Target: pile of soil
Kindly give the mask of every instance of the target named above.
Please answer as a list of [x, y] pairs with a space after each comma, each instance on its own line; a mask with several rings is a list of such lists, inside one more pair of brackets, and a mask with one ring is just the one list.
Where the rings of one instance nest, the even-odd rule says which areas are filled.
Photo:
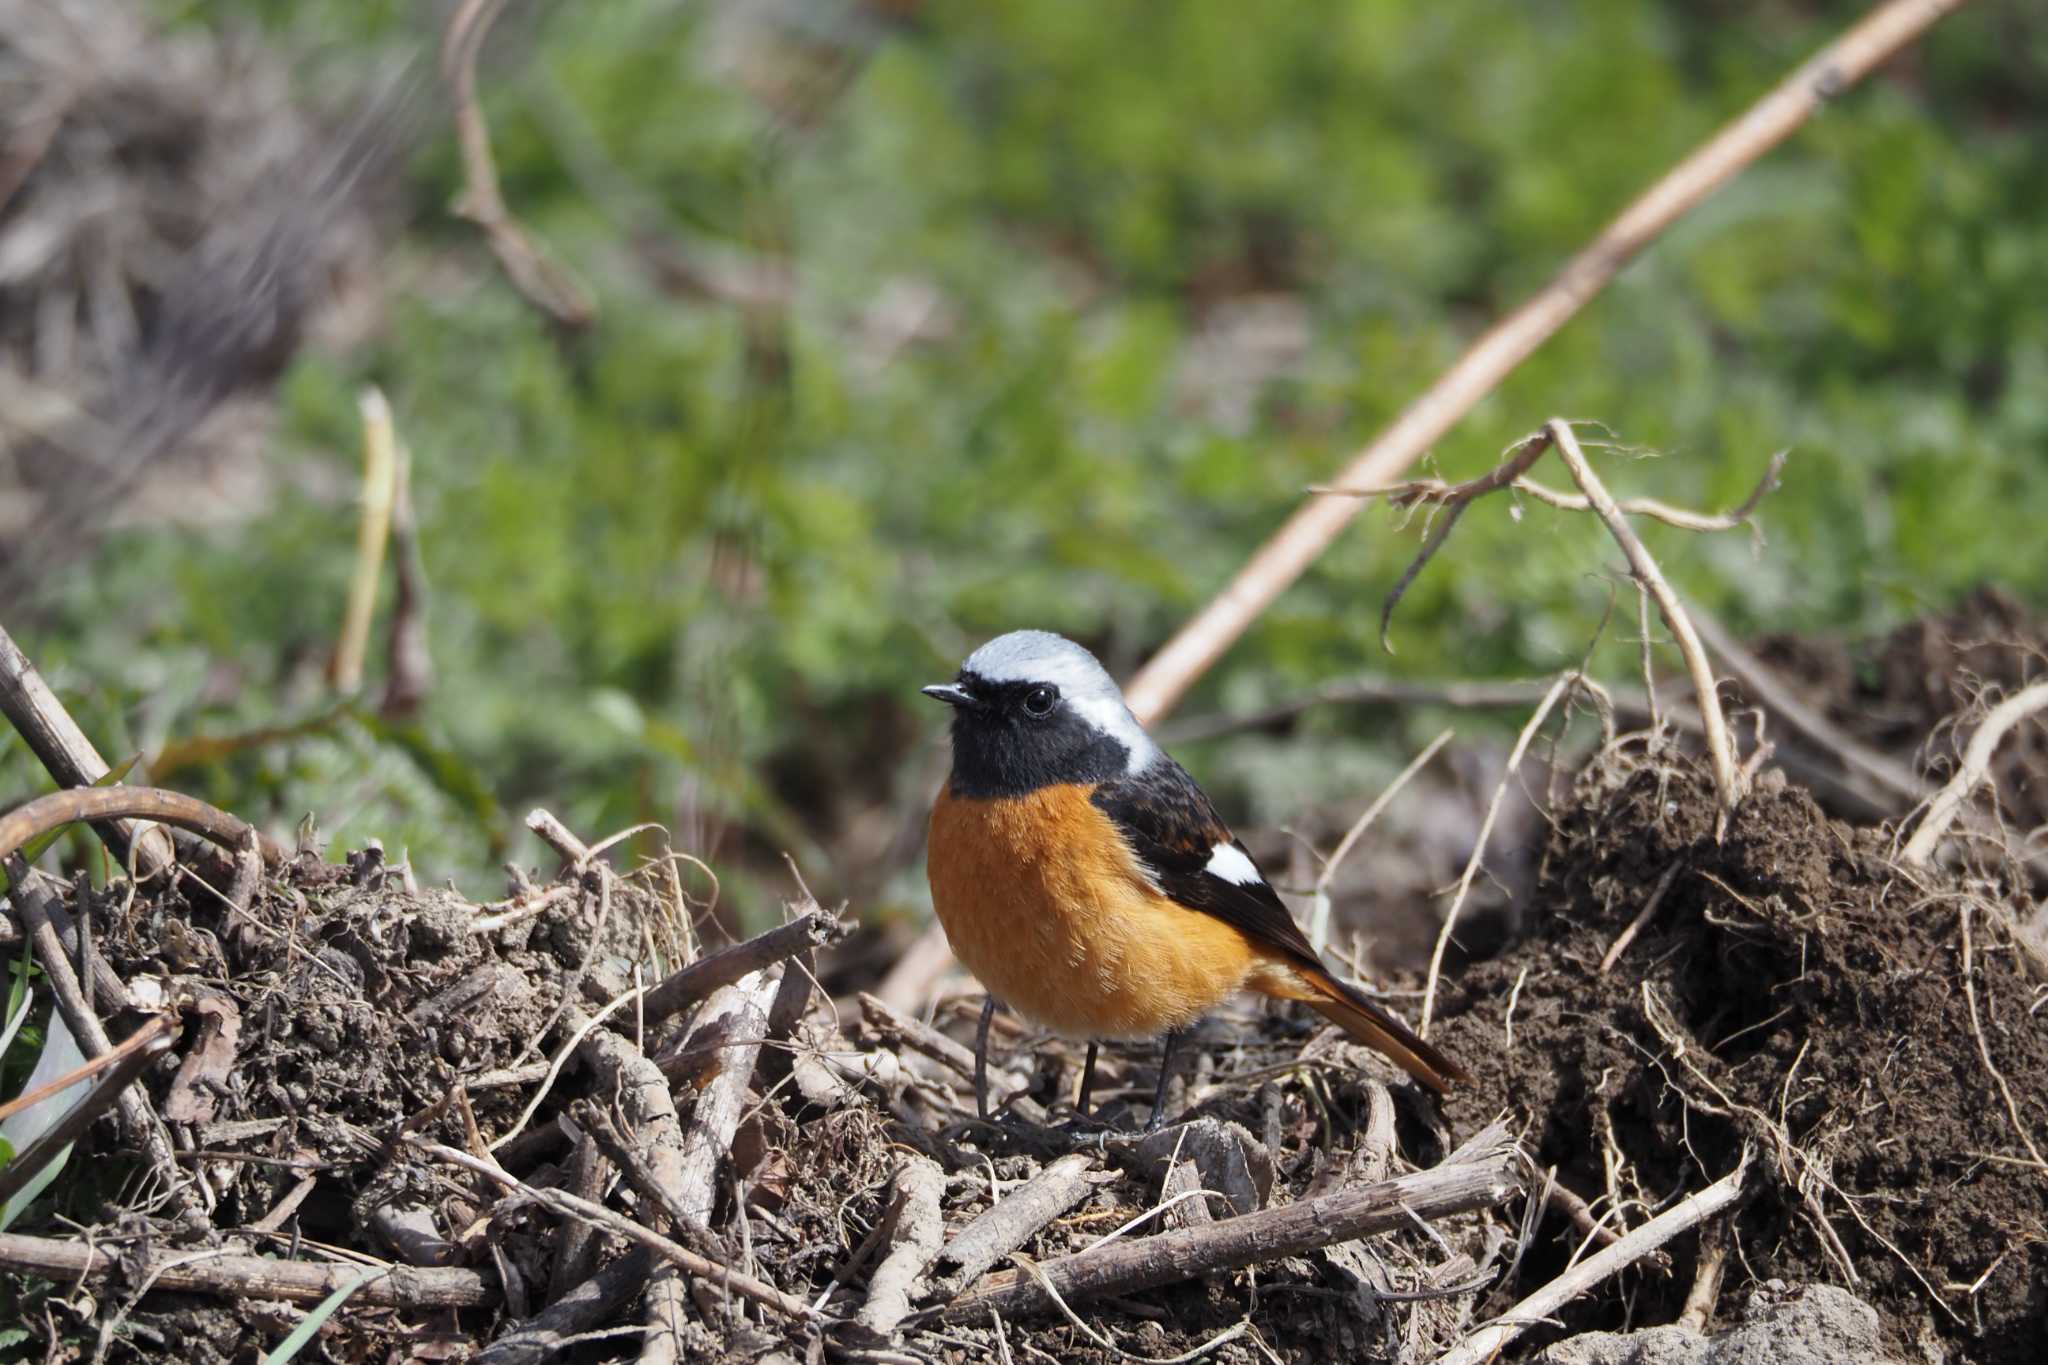
[[[67, 908], [133, 997], [187, 1002], [191, 1024], [174, 1057], [204, 1056], [223, 1016], [232, 1048], [193, 1071], [168, 1059], [141, 1082], [203, 1187], [200, 1212], [178, 1210], [109, 1117], [94, 1130], [46, 1205], [16, 1231], [52, 1234], [52, 1214], [95, 1230], [95, 1245], [135, 1258], [121, 1285], [93, 1292], [18, 1274], [1, 1283], [0, 1306], [43, 1348], [60, 1353], [105, 1332], [109, 1360], [246, 1361], [272, 1348], [300, 1312], [268, 1299], [148, 1288], [146, 1254], [331, 1256], [472, 1269], [488, 1292], [483, 1307], [401, 1309], [343, 1306], [319, 1338], [327, 1360], [459, 1357], [489, 1342], [521, 1361], [544, 1306], [606, 1266], [624, 1274], [625, 1293], [585, 1331], [640, 1323], [646, 1256], [615, 1237], [577, 1254], [565, 1220], [403, 1143], [407, 1133], [494, 1159], [534, 1189], [575, 1188], [590, 1105], [619, 1117], [618, 1083], [572, 1047], [587, 1014], [631, 984], [625, 969], [680, 909], [658, 874], [624, 878], [570, 869], [549, 889], [520, 885], [511, 905], [475, 906], [446, 891], [416, 891], [372, 849], [339, 866], [301, 852], [238, 910], [199, 888], [72, 887]], [[1134, 1131], [1157, 1077], [1155, 1049], [1115, 1049], [1103, 1059], [1097, 1122], [1050, 1129], [1076, 1082], [1080, 1052], [1003, 1022], [996, 1029], [997, 1101], [1027, 1118], [980, 1124], [956, 1040], [872, 1001], [836, 1007], [800, 970], [801, 1018], [770, 1023], [737, 1130], [724, 1143], [709, 1230], [693, 1246], [843, 1320], [860, 1308], [891, 1237], [907, 1157], [941, 1170], [947, 1238], [1065, 1154], [1087, 1152], [1087, 1189], [1027, 1244], [1035, 1261], [1076, 1252], [1159, 1205], [1171, 1148], [1198, 1152], [1216, 1217], [1299, 1201], [1443, 1160], [1454, 1138], [1432, 1107], [1372, 1055], [1293, 1016], [1247, 1013], [1210, 1020], [1168, 1092], [1175, 1114], [1211, 1121], [1145, 1138]], [[899, 1339], [928, 1358], [977, 1359], [1028, 1346], [1072, 1361], [1114, 1360], [1118, 1349], [1169, 1356], [1233, 1332], [1219, 1360], [1260, 1360], [1245, 1338], [1300, 1359], [1336, 1341], [1363, 1358], [1392, 1359], [1454, 1342], [1514, 1248], [1517, 1211], [1449, 1215], [1383, 1236], [1086, 1306], [1086, 1327], [1037, 1314], [984, 1324], [912, 1320]], [[724, 1065], [717, 994], [670, 1018], [651, 1005], [613, 1021], [670, 1080], [686, 1131]], [[680, 1339], [686, 1359], [802, 1359], [808, 1330], [700, 1283]], [[659, 1226], [662, 1215], [614, 1171], [593, 1193], [635, 1220]], [[943, 1012], [954, 1038], [969, 1036], [976, 998]], [[1208, 1200], [1146, 1225], [1208, 1221]], [[632, 1356], [631, 1341], [577, 1358]], [[116, 1038], [132, 1026], [101, 1000]]]
[[[1746, 1147], [1756, 1152], [1754, 1190], [1734, 1222], [1734, 1259], [1742, 1278], [1842, 1284], [1879, 1309], [1900, 1358], [2032, 1362], [2048, 1334], [2048, 1174], [2015, 1124], [1984, 1054], [2007, 1081], [2024, 1134], [2048, 1138], [2048, 1026], [2031, 1008], [2043, 998], [2039, 962], [2015, 942], [2006, 890], [1988, 876], [1909, 873], [1895, 863], [1886, 831], [1850, 828], [1823, 815], [1808, 795], [1766, 775], [1717, 842], [1712, 784], [1688, 759], [1608, 754], [1589, 767], [1551, 829], [1529, 939], [1462, 975], [1442, 1038], [1480, 1077], [1449, 1111], [1466, 1122], [1501, 1105], [1528, 1116], [1531, 1156], [1602, 1210], [1621, 1203], [1631, 1224], [1733, 1168]], [[1676, 1275], [1644, 1274], [1568, 1313], [1568, 1330], [1671, 1321], [1691, 1284], [1688, 1250]], [[1652, 919], [1608, 972], [1600, 961], [1668, 874], [1672, 880]], [[1972, 926], [1971, 979], [1963, 975], [1965, 916]]]
[[[2020, 869], [1962, 838], [1933, 869], [1903, 868], [1891, 830], [1845, 825], [1767, 768], [1718, 836], [1713, 787], [1689, 755], [1636, 735], [1593, 755], [1548, 816], [1514, 940], [1444, 980], [1433, 1035], [1475, 1078], [1440, 1105], [1371, 1053], [1285, 1006], [1226, 1011], [1204, 1024], [1168, 1097], [1170, 1152], [1129, 1132], [1148, 1112], [1158, 1058], [1150, 1047], [1106, 1048], [1097, 1125], [1062, 1130], [1082, 1053], [998, 1018], [992, 1059], [1005, 1122], [977, 1121], [967, 1054], [979, 996], [957, 997], [920, 1021], [861, 996], [875, 964], [813, 955], [846, 926], [813, 906], [762, 975], [629, 994], [705, 957], [694, 939], [711, 917], [660, 863], [617, 874], [588, 861], [490, 907], [419, 887], [372, 849], [335, 864], [308, 850], [281, 862], [238, 905], [191, 880], [69, 887], [65, 906], [131, 996], [183, 1003], [187, 1034], [142, 1084], [180, 1152], [168, 1183], [111, 1116], [86, 1133], [62, 1181], [15, 1231], [77, 1245], [79, 1227], [118, 1263], [90, 1283], [21, 1271], [23, 1238], [0, 1238], [0, 1315], [53, 1357], [102, 1347], [108, 1360], [242, 1361], [273, 1348], [312, 1303], [153, 1280], [166, 1257], [366, 1258], [460, 1277], [459, 1306], [402, 1297], [344, 1304], [318, 1331], [318, 1358], [620, 1359], [638, 1355], [660, 1264], [620, 1230], [668, 1229], [690, 1252], [752, 1276], [754, 1298], [692, 1272], [671, 1304], [685, 1358], [745, 1360], [1165, 1359], [1206, 1347], [1216, 1361], [1430, 1359], [1548, 1283], [1586, 1251], [1588, 1221], [1628, 1231], [1749, 1160], [1747, 1190], [1731, 1216], [1604, 1281], [1509, 1349], [1517, 1360], [1564, 1336], [1673, 1322], [1725, 1247], [1704, 1325], [1728, 1325], [1743, 1300], [1835, 1285], [1874, 1307], [1895, 1359], [2020, 1365], [2048, 1338], [2048, 1029], [2048, 966], [2015, 930], [2034, 909]], [[1110, 1232], [1143, 1245], [1437, 1167], [1504, 1114], [1526, 1153], [1484, 1200], [1366, 1237], [1263, 1254], [1197, 1277], [963, 1322], [948, 1295], [1030, 1272], [995, 1263], [955, 1284], [935, 1270], [895, 1284], [908, 1312], [865, 1340], [853, 1320], [885, 1296], [902, 1246], [944, 1246], [1066, 1157], [1085, 1177], [1018, 1249], [1034, 1266], [1083, 1251]], [[683, 1220], [592, 1137], [612, 1125], [646, 1161], [697, 1162], [706, 1206]], [[596, 1232], [549, 1199], [575, 1191], [627, 1223]], [[526, 1185], [511, 1193], [450, 1154], [491, 1161]], [[2008, 818], [2033, 779], [2009, 769]], [[1579, 1198], [1522, 1198], [1548, 1178]], [[112, 1034], [134, 1027], [100, 994]], [[1171, 1199], [1190, 1180], [1222, 1195]]]

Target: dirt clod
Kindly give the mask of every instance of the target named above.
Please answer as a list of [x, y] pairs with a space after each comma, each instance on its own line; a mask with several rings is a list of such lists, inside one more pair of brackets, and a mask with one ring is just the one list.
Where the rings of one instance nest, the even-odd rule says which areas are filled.
[[[2048, 1172], [2036, 1167], [1979, 1055], [1961, 974], [1961, 915], [1976, 915], [1975, 987], [1985, 1048], [2013, 1088], [2022, 1125], [2047, 1133], [2048, 1032], [2027, 1010], [2035, 989], [1997, 928], [2004, 915], [1990, 882], [1910, 877], [1892, 864], [1885, 835], [1832, 822], [1801, 789], [1766, 782], [1739, 810], [1724, 841], [1713, 841], [1711, 784], [1684, 759], [1606, 756], [1585, 771], [1549, 838], [1530, 939], [1465, 973], [1443, 1039], [1480, 1077], [1452, 1115], [1503, 1104], [1529, 1116], [1532, 1156], [1578, 1194], [1622, 1205], [1630, 1225], [1733, 1167], [1745, 1145], [1758, 1151], [1763, 1173], [1734, 1227], [1745, 1275], [1845, 1285], [1880, 1309], [1894, 1349], [1919, 1339], [1926, 1320], [1971, 1358], [2000, 1363], [2035, 1360], [2048, 1315]], [[1607, 974], [1597, 964], [1672, 863], [1681, 869], [1657, 916]], [[1685, 1278], [1640, 1283], [1633, 1320], [1670, 1321], [1685, 1297]], [[1574, 1326], [1619, 1326], [1620, 1305], [1609, 1297], [1567, 1319]]]

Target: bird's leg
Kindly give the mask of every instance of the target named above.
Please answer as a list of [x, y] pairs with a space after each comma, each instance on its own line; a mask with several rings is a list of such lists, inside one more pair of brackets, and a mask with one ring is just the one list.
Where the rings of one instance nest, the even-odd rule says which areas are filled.
[[997, 1002], [993, 995], [986, 995], [979, 1018], [976, 1035], [974, 1084], [978, 1117], [986, 1122], [989, 1116], [987, 1069], [987, 1053], [989, 1033]]
[[1171, 1029], [1165, 1035], [1151, 1114], [1146, 1125], [1146, 1132], [1157, 1131], [1165, 1123], [1165, 1105], [1168, 1088], [1172, 1073], [1172, 1065], [1178, 1045], [1184, 1033], [1183, 1029]]
[[1088, 1045], [1076, 1107], [1076, 1114], [1084, 1118], [1089, 1115], [1090, 1100], [1095, 1077], [1098, 1047], [1096, 1041], [1091, 1041]]

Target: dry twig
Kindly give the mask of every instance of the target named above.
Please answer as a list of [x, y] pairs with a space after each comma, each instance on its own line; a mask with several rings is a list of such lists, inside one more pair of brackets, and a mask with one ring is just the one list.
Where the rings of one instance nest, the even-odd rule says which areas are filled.
[[893, 1220], [892, 1245], [870, 1280], [868, 1297], [856, 1317], [854, 1331], [871, 1341], [887, 1340], [906, 1316], [932, 1262], [941, 1249], [944, 1232], [941, 1205], [945, 1190], [945, 1175], [935, 1161], [915, 1154], [898, 1171], [895, 1182], [899, 1208]]
[[462, 0], [446, 23], [441, 50], [442, 77], [449, 85], [465, 178], [464, 187], [455, 204], [455, 212], [482, 227], [492, 249], [513, 285], [531, 302], [563, 327], [579, 330], [593, 322], [596, 309], [581, 284], [537, 247], [503, 201], [490, 147], [489, 132], [477, 95], [476, 63], [489, 30], [503, 10], [506, 0]]
[[966, 1225], [942, 1250], [936, 1262], [943, 1272], [932, 1286], [941, 1297], [951, 1297], [970, 1285], [992, 1266], [1027, 1243], [1041, 1229], [1089, 1196], [1099, 1179], [1091, 1155], [1076, 1152], [1057, 1158], [1021, 1187], [1006, 1192], [1003, 1198]]
[[645, 1248], [681, 1269], [684, 1273], [710, 1281], [790, 1318], [807, 1319], [815, 1316], [806, 1305], [769, 1284], [708, 1259], [603, 1206], [556, 1189], [539, 1188], [516, 1179], [495, 1164], [410, 1133], [403, 1140], [426, 1155], [484, 1177], [509, 1192], [519, 1194], [561, 1216], [586, 1219]]
[[2048, 1170], [2048, 1162], [2022, 1122], [2016, 1101], [2005, 1077], [1993, 1061], [1984, 1035], [1978, 1008], [1974, 977], [1974, 959], [1971, 923], [1972, 903], [1965, 898], [1959, 914], [1962, 951], [1961, 966], [1971, 1027], [1982, 1063], [1998, 1087], [2014, 1130], [2037, 1164], [2044, 1170]]
[[1598, 964], [1597, 974], [1606, 974], [1653, 916], [1681, 870], [1682, 862], [1674, 860], [1661, 875], [1638, 913], [1615, 939]]
[[537, 1316], [508, 1328], [476, 1356], [476, 1365], [541, 1365], [569, 1354], [582, 1334], [611, 1318], [625, 1303], [644, 1288], [656, 1261], [645, 1248], [635, 1248], [590, 1278], [581, 1281]]
[[1422, 1037], [1427, 1037], [1444, 956], [1460, 912], [1488, 846], [1493, 826], [1506, 790], [1513, 780], [1534, 737], [1551, 710], [1572, 686], [1588, 682], [1578, 670], [1563, 673], [1554, 681], [1519, 734], [1481, 824], [1473, 851], [1467, 862], [1433, 948], [1417, 1031]]
[[704, 1015], [679, 1051], [696, 1060], [696, 1074], [685, 1079], [695, 1083], [696, 1093], [688, 1124], [682, 1132], [682, 1155], [672, 1178], [675, 1198], [691, 1229], [706, 1233], [718, 1196], [716, 1177], [719, 1162], [727, 1155], [744, 1112], [749, 1089], [766, 1032], [768, 1012], [780, 982], [764, 971], [748, 974], [732, 985], [721, 987], [706, 1004]]
[[1997, 746], [2012, 727], [2035, 712], [2048, 706], [2048, 682], [2039, 682], [2006, 699], [1986, 716], [1966, 747], [1961, 767], [1950, 781], [1934, 795], [1924, 819], [1901, 853], [1902, 860], [1912, 866], [1926, 866], [1933, 852], [1976, 788], [1986, 780]]
[[153, 788], [133, 787], [86, 788], [49, 793], [0, 816], [0, 859], [12, 855], [40, 834], [74, 823], [87, 822], [97, 824], [121, 818], [141, 818], [186, 829], [204, 836], [234, 854], [253, 836], [257, 839], [266, 863], [277, 867], [285, 860], [281, 847], [235, 816], [189, 796]]
[[1907, 767], [1855, 740], [1794, 694], [1762, 661], [1739, 643], [1712, 615], [1695, 606], [1691, 610], [1692, 620], [1701, 638], [1748, 694], [1827, 753], [1836, 757], [1848, 772], [1868, 779], [1884, 790], [1882, 795], [1862, 790], [1861, 795], [1873, 812], [1896, 811], [1895, 800], [1917, 800], [1924, 795], [1924, 785]]
[[134, 1080], [174, 1042], [175, 1014], [158, 1014], [113, 1049], [0, 1109], [0, 1119], [69, 1088], [104, 1070], [106, 1074], [53, 1125], [10, 1158], [7, 1165], [0, 1168], [0, 1207], [11, 1199], [125, 1093]]
[[1524, 1298], [1501, 1317], [1483, 1327], [1439, 1357], [1435, 1365], [1486, 1365], [1526, 1330], [1553, 1315], [1557, 1309], [1709, 1217], [1734, 1204], [1740, 1198], [1747, 1171], [1747, 1154], [1734, 1171], [1642, 1225]]
[[[37, 961], [54, 996], [56, 1007], [82, 1053], [89, 1059], [113, 1051], [111, 1039], [87, 1000], [58, 924], [65, 912], [38, 876], [31, 876], [17, 855], [7, 863], [12, 892], [34, 946]], [[113, 1092], [125, 1134], [140, 1150], [169, 1197], [184, 1213], [203, 1217], [201, 1198], [177, 1168], [175, 1148], [153, 1105], [139, 1088], [126, 1084]], [[114, 794], [121, 789], [105, 789], [103, 794]], [[87, 794], [75, 791], [57, 796]]]
[[1733, 1233], [1727, 1216], [1705, 1219], [1700, 1228], [1694, 1279], [1674, 1326], [1697, 1333], [1704, 1332], [1713, 1315], [1719, 1296]]
[[1404, 787], [1454, 735], [1454, 730], [1445, 729], [1434, 738], [1388, 785], [1366, 808], [1345, 834], [1325, 862], [1314, 886], [1309, 936], [1313, 946], [1319, 954], [1326, 946], [1331, 905], [1329, 889], [1344, 861], [1364, 833]]
[[[0, 710], [61, 788], [88, 788], [103, 779], [111, 769], [6, 630], [0, 628]], [[109, 817], [98, 827], [117, 858], [126, 863], [131, 843], [141, 838], [137, 863], [143, 873], [154, 873], [171, 864], [173, 857], [169, 836], [128, 819]]]
[[676, 971], [647, 991], [644, 1007], [646, 1021], [651, 1024], [688, 1009], [719, 988], [804, 953], [836, 944], [850, 932], [851, 926], [837, 916], [821, 909], [808, 913], [746, 941], [715, 951]]
[[1632, 573], [1652, 594], [1687, 664], [1704, 728], [1704, 739], [1713, 769], [1722, 823], [1740, 799], [1742, 786], [1710, 665], [1687, 613], [1620, 509], [1590, 467], [1568, 422], [1554, 418], [1547, 426], [1561, 458], [1628, 559]]
[[[156, 1014], [110, 1051], [93, 1058], [40, 1086], [0, 1105], [0, 1122], [128, 1060], [141, 1052], [145, 1063], [169, 1045], [177, 1017], [174, 1013]], [[13, 1166], [20, 1163], [15, 1157], [8, 1167], [0, 1167], [0, 1202], [12, 1192], [7, 1183]], [[103, 1103], [94, 1112], [105, 1108]]]

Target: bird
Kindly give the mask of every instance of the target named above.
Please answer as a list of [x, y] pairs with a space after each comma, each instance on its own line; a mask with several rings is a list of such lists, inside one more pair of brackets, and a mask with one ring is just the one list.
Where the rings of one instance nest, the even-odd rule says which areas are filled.
[[951, 708], [952, 767], [930, 816], [926, 867], [934, 908], [954, 955], [988, 989], [975, 1040], [977, 1113], [987, 1119], [987, 1031], [998, 1000], [1042, 1028], [1089, 1043], [1076, 1110], [1087, 1115], [1099, 1040], [1165, 1039], [1150, 1128], [1160, 1127], [1171, 1060], [1180, 1037], [1201, 1015], [1241, 990], [1305, 1003], [1440, 1096], [1471, 1077], [1457, 1063], [1324, 964], [1260, 868], [1195, 780], [1147, 734], [1109, 674], [1087, 648], [1051, 631], [1017, 630], [994, 638], [970, 653], [953, 681], [920, 689]]

